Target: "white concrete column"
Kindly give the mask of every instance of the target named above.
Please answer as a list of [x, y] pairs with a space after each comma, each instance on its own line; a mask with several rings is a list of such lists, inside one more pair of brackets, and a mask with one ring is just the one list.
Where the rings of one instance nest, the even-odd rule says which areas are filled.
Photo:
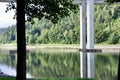
[[[87, 48], [90, 49], [94, 49], [94, 0], [87, 0]], [[94, 78], [94, 53], [92, 53], [88, 52], [87, 55], [87, 70], [88, 72], [87, 71], [88, 78]]]
[[[86, 48], [86, 3], [82, 3], [81, 5], [80, 3], [80, 48], [83, 50], [85, 50]], [[84, 78], [88, 77], [87, 76], [87, 64], [86, 60], [87, 56], [86, 58], [86, 53], [84, 51], [82, 52], [81, 50], [80, 55], [80, 70], [81, 74], [80, 72], [81, 76], [79, 77]]]

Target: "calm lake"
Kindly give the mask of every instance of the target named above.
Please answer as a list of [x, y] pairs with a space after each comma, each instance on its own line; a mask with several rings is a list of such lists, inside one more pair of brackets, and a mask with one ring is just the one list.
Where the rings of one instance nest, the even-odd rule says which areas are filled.
[[[27, 55], [27, 61], [26, 59], [27, 65], [27, 77], [42, 78], [62, 78], [60, 77], [67, 78], [79, 78], [80, 76], [80, 52], [76, 50], [72, 50], [52, 49], [43, 49], [41, 50], [30, 50], [29, 54], [28, 52]], [[104, 53], [105, 54], [101, 53], [97, 54], [95, 53], [95, 72], [95, 79], [98, 80], [117, 80], [117, 76], [118, 60], [118, 53], [110, 53], [112, 54]], [[17, 54], [15, 53], [11, 53], [10, 55], [9, 51], [6, 51], [0, 50], [0, 70], [5, 73], [9, 75], [16, 76], [16, 66]]]

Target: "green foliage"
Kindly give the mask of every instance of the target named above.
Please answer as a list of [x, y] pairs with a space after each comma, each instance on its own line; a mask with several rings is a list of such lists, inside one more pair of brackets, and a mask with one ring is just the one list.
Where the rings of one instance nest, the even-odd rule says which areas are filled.
[[[58, 24], [54, 24], [50, 21], [45, 19], [46, 18], [42, 18], [39, 22], [39, 20], [35, 18], [34, 20], [35, 22], [36, 23], [32, 24], [28, 22], [26, 24], [26, 43], [29, 44], [50, 44], [54, 43], [57, 44], [55, 43], [61, 44], [59, 43], [64, 44], [72, 44], [79, 43], [79, 19], [79, 15], [76, 16], [76, 14], [71, 12], [70, 16], [66, 17], [59, 22]], [[10, 29], [9, 27], [9, 31], [7, 28], [6, 32], [1, 33], [0, 35], [1, 39], [0, 38], [0, 43], [9, 43], [16, 42], [16, 30], [15, 26], [13, 31], [12, 27], [13, 28], [12, 26]], [[12, 33], [13, 34], [8, 34], [8, 33]], [[74, 20], [77, 18], [78, 20]], [[5, 37], [6, 36], [8, 37]]]
[[13, 77], [0, 77], [0, 80], [15, 80], [15, 78]]
[[[15, 25], [11, 25], [13, 26], [6, 28], [6, 30], [3, 30], [5, 31], [1, 33], [0, 36], [1, 40], [0, 38], [0, 43], [12, 43], [16, 41], [16, 29]], [[6, 36], [6, 34], [7, 34], [7, 35]]]
[[120, 38], [120, 35], [117, 33], [113, 33], [110, 35], [110, 39], [108, 41], [109, 44], [117, 44]]
[[[62, 18], [57, 24], [54, 24], [50, 21], [44, 17], [40, 20], [36, 18], [33, 19], [35, 23], [33, 24], [29, 23], [31, 22], [26, 22], [26, 43], [29, 44], [79, 44], [80, 42], [80, 28], [79, 13], [70, 12], [69, 16], [67, 17]], [[119, 4], [104, 4], [100, 5], [95, 5], [95, 24], [94, 22], [95, 30], [95, 36], [94, 34], [95, 39], [95, 43], [103, 43], [112, 44], [116, 44], [120, 43], [120, 26], [119, 28], [120, 22], [120, 8]], [[1, 29], [0, 32], [0, 43], [12, 43], [16, 42], [16, 29], [14, 25], [5, 30]]]
[[[72, 3], [74, 1], [72, 0], [25, 0], [25, 13], [27, 17], [27, 21], [31, 21], [31, 23], [34, 23], [33, 19], [36, 18], [38, 18], [40, 20], [44, 17], [49, 20], [50, 20], [54, 23], [57, 23], [59, 19], [60, 20], [62, 18], [66, 17], [64, 16], [69, 16], [70, 12], [70, 11], [77, 12], [77, 10], [78, 6]], [[10, 2], [8, 6], [7, 4], [7, 10], [5, 11], [8, 11], [12, 9], [16, 9], [16, 6], [14, 2], [11, 2], [11, 4]]]
[[120, 38], [119, 36], [120, 34], [119, 29], [120, 31], [119, 26], [120, 17], [119, 19], [120, 13], [119, 8], [120, 10], [120, 8], [118, 4], [103, 4], [105, 5], [96, 6], [95, 9], [95, 43], [104, 43], [102, 42], [112, 44], [118, 44]]
[[[94, 80], [96, 79], [91, 79], [83, 78], [85, 79], [77, 78], [57, 78], [59, 79], [46, 78], [40, 79], [42, 78], [38, 79], [27, 78], [26, 80]], [[11, 78], [13, 77], [0, 77], [0, 80], [15, 80], [15, 77]]]

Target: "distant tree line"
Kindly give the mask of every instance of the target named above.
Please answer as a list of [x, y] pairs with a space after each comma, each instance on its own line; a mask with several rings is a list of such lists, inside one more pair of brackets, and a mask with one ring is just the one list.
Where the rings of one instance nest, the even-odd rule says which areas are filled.
[[[26, 21], [26, 43], [29, 44], [79, 44], [80, 42], [80, 30], [79, 23], [80, 25], [79, 16], [79, 12], [77, 13], [71, 12], [70, 16], [64, 18], [58, 22], [59, 23], [54, 24], [50, 21], [44, 18], [43, 18], [40, 20], [39, 20], [35, 18], [34, 21], [36, 23], [32, 24]], [[105, 4], [101, 5], [96, 5], [95, 8], [95, 36], [95, 43], [100, 44], [98, 43], [116, 44], [120, 43], [120, 26], [119, 28], [120, 22], [120, 6], [117, 4]], [[4, 31], [0, 30], [0, 43], [4, 43], [2, 44], [9, 43], [15, 43], [17, 41], [16, 38], [16, 27], [15, 25], [11, 25], [13, 26], [9, 27], [5, 30]]]

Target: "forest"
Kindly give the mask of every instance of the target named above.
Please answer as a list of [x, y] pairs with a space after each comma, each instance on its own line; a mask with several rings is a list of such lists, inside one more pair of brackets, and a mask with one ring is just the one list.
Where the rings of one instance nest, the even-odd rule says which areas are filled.
[[[80, 17], [79, 10], [77, 13], [71, 12], [70, 16], [66, 17], [65, 17], [59, 21], [57, 22], [59, 23], [54, 24], [50, 21], [44, 18], [43, 18], [40, 20], [39, 20], [35, 18], [34, 20], [34, 24], [29, 23], [31, 22], [26, 22], [26, 44], [32, 45], [37, 44], [79, 44], [80, 42]], [[120, 8], [119, 4], [105, 4], [107, 3], [100, 5], [95, 5], [95, 17], [94, 15], [95, 21], [94, 26], [95, 26], [94, 30], [95, 35], [94, 36], [95, 44], [119, 44], [120, 42], [120, 16]], [[17, 29], [16, 25], [12, 25], [7, 28], [1, 28], [0, 31], [0, 43], [3, 44], [16, 43], [17, 39], [17, 34], [16, 27]]]

